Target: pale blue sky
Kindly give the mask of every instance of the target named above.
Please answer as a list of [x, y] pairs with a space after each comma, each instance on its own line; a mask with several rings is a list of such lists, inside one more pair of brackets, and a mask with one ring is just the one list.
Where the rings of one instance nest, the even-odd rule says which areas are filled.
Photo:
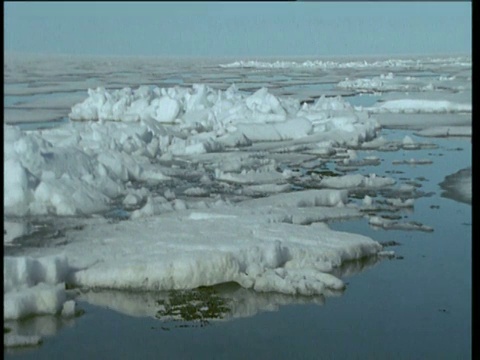
[[471, 2], [338, 2], [246, 2], [227, 3], [215, 2], [84, 2], [31, 2], [4, 2], [4, 50], [20, 52], [107, 55], [213, 56], [236, 56], [243, 57], [266, 56], [303, 56], [443, 54], [471, 53], [472, 39], [472, 21]]

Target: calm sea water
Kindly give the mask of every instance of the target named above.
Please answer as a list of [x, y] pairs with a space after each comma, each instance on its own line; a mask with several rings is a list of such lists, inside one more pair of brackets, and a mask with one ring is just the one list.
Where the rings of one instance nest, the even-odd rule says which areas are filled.
[[[168, 359], [243, 359], [247, 358], [270, 359], [470, 359], [472, 351], [472, 212], [471, 205], [443, 197], [439, 184], [446, 176], [471, 166], [472, 160], [470, 139], [436, 139], [416, 137], [406, 130], [384, 130], [381, 134], [390, 139], [401, 141], [406, 134], [418, 142], [438, 144], [436, 149], [412, 150], [401, 150], [393, 152], [358, 151], [359, 158], [374, 155], [382, 159], [380, 166], [359, 167], [358, 173], [393, 177], [400, 180], [411, 179], [422, 185], [419, 189], [429, 195], [415, 199], [414, 208], [401, 211], [402, 221], [416, 221], [433, 228], [434, 232], [387, 230], [371, 228], [366, 218], [330, 223], [331, 227], [338, 230], [364, 234], [380, 242], [395, 241], [400, 245], [386, 249], [395, 251], [396, 257], [381, 261], [359, 273], [343, 277], [347, 284], [347, 290], [339, 297], [327, 297], [324, 304], [284, 305], [275, 311], [263, 312], [251, 317], [212, 323], [204, 327], [167, 327], [159, 320], [152, 318], [137, 318], [83, 302], [77, 304], [86, 313], [75, 320], [67, 322], [58, 320], [50, 323], [52, 336], [47, 336], [39, 347], [4, 351], [6, 359]], [[393, 160], [407, 160], [412, 158], [433, 160], [430, 165], [392, 165]], [[370, 106], [376, 99], [366, 96], [351, 98], [355, 106]], [[23, 325], [27, 328], [32, 320], [26, 320]]]

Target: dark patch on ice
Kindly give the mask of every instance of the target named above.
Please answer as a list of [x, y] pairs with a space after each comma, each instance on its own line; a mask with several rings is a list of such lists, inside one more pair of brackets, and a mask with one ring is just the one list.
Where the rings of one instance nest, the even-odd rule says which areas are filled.
[[104, 214], [104, 217], [108, 219], [121, 221], [122, 220], [128, 220], [130, 217], [130, 213], [124, 209], [122, 208], [115, 208], [111, 210]]
[[[67, 234], [70, 231], [78, 231], [83, 229], [82, 218], [41, 216], [37, 216], [33, 217], [22, 218], [21, 222], [26, 224], [28, 227], [28, 232], [20, 236], [13, 239], [9, 244], [13, 246], [4, 246], [4, 255], [8, 256], [12, 256], [24, 253], [25, 248], [32, 248], [55, 247], [64, 245], [68, 243]], [[19, 222], [18, 220], [10, 219], [10, 220]]]
[[397, 170], [389, 170], [385, 171], [385, 173], [390, 174], [403, 174], [404, 172], [405, 171]]
[[390, 220], [398, 220], [404, 217], [400, 215], [390, 214], [379, 214], [379, 216], [385, 219]]

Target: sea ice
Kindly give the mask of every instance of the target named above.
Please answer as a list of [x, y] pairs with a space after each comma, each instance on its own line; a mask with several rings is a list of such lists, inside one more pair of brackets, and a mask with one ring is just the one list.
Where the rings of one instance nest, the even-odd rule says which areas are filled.
[[[132, 194], [131, 182], [143, 182], [153, 187], [170, 180], [174, 169], [158, 166], [152, 162], [180, 156], [197, 156], [201, 154], [225, 151], [225, 146], [250, 145], [259, 141], [273, 141], [285, 144], [289, 141], [299, 141], [293, 147], [333, 140], [357, 144], [374, 137], [378, 123], [355, 110], [341, 98], [328, 99], [321, 97], [313, 104], [300, 106], [297, 100], [276, 97], [263, 88], [250, 95], [245, 95], [232, 86], [225, 91], [215, 90], [204, 85], [195, 85], [191, 88], [153, 88], [142, 86], [135, 90], [128, 88], [111, 91], [100, 88], [89, 91], [89, 98], [72, 108], [71, 118], [85, 121], [68, 123], [60, 128], [34, 132], [24, 132], [13, 126], [4, 125], [5, 175], [4, 191], [5, 195], [4, 210], [6, 215], [76, 215], [96, 213], [107, 210], [113, 201], [120, 198], [127, 205], [140, 204], [147, 195], [138, 198]], [[218, 169], [215, 174], [216, 180], [244, 184], [282, 184], [288, 176], [273, 169], [267, 171], [245, 167], [240, 173]], [[145, 209], [144, 214], [162, 213], [154, 208]], [[165, 121], [177, 124], [166, 126]]]
[[393, 178], [385, 177], [378, 177], [374, 174], [370, 174], [369, 176], [364, 176], [360, 174], [351, 174], [335, 177], [325, 177], [320, 181], [320, 186], [328, 188], [340, 189], [367, 188], [380, 188], [393, 185], [397, 182]]
[[287, 61], [279, 61], [271, 62], [251, 60], [246, 61], [242, 60], [226, 64], [221, 64], [220, 67], [229, 68], [285, 68], [289, 69], [294, 68], [306, 69], [310, 68], [317, 69], [334, 69], [351, 68], [355, 69], [370, 68], [400, 68], [425, 70], [427, 63], [432, 63], [436, 66], [447, 66], [451, 65], [468, 67], [471, 66], [471, 59], [468, 57], [451, 57], [449, 58], [435, 58], [413, 59], [384, 59], [369, 62], [365, 60], [349, 61], [317, 60], [308, 60], [303, 62]]
[[402, 222], [383, 218], [379, 216], [371, 216], [369, 219], [369, 224], [375, 227], [380, 227], [387, 230], [395, 229], [396, 230], [405, 230], [418, 231], [431, 232], [435, 230], [431, 227], [417, 222], [412, 221], [406, 222]]
[[459, 136], [468, 137], [472, 136], [472, 126], [433, 126], [428, 128], [415, 132], [415, 135], [419, 136], [430, 137], [461, 137]]
[[[187, 289], [230, 282], [236, 282], [246, 288], [252, 288], [256, 290], [308, 295], [323, 294], [328, 290], [343, 289], [343, 281], [327, 273], [346, 261], [374, 255], [383, 248], [378, 243], [364, 236], [334, 231], [321, 224], [306, 226], [293, 224], [303, 222], [314, 213], [297, 213], [302, 217], [292, 223], [278, 222], [287, 215], [282, 206], [276, 213], [266, 204], [259, 207], [218, 207], [214, 210], [170, 212], [160, 217], [152, 217], [118, 223], [113, 227], [108, 222], [95, 219], [81, 233], [69, 232], [70, 241], [59, 248], [44, 248], [36, 251], [38, 259], [7, 258], [5, 271], [6, 291], [4, 304], [8, 318], [16, 318], [36, 311], [40, 313], [55, 313], [61, 311], [65, 301], [63, 280], [77, 286], [92, 288], [154, 290]], [[292, 194], [286, 203], [295, 207], [308, 205], [299, 199], [310, 199], [315, 192], [320, 196], [308, 206], [316, 207], [319, 214], [324, 213], [323, 219], [334, 216], [328, 208], [323, 210], [321, 206], [333, 206], [343, 202], [344, 192], [336, 190], [318, 190], [306, 194], [295, 200]], [[50, 283], [58, 284], [48, 288], [48, 302], [46, 284], [39, 284], [34, 265], [46, 261], [45, 255], [54, 254], [60, 251], [68, 258], [68, 265], [64, 259], [51, 270]], [[23, 287], [23, 297], [28, 297], [28, 302], [18, 302], [17, 290]], [[358, 214], [354, 209], [346, 209], [337, 216], [350, 216]], [[19, 264], [32, 264], [20, 271]], [[21, 279], [14, 276], [14, 272], [22, 275]], [[95, 252], [89, 251], [92, 247], [96, 248]], [[49, 304], [41, 308], [38, 304]], [[20, 308], [18, 304], [27, 304]]]
[[[273, 307], [285, 302], [284, 294], [307, 295], [328, 295], [344, 288], [340, 269], [348, 262], [382, 254], [383, 246], [368, 237], [331, 230], [323, 221], [361, 216], [365, 207], [373, 206], [373, 198], [365, 196], [362, 208], [348, 204], [348, 190], [356, 188], [382, 188], [394, 185], [393, 178], [370, 175], [316, 176], [323, 189], [290, 192], [292, 178], [300, 173], [293, 165], [314, 171], [321, 163], [320, 158], [334, 157], [345, 165], [375, 164], [380, 159], [373, 157], [357, 160], [355, 150], [340, 148], [347, 145], [356, 149], [380, 148], [388, 144], [386, 139], [376, 137], [382, 116], [408, 112], [453, 113], [462, 121], [471, 122], [471, 105], [451, 100], [413, 99], [389, 99], [381, 104], [360, 111], [342, 98], [320, 97], [302, 105], [297, 99], [276, 95], [265, 87], [247, 93], [234, 86], [221, 90], [202, 84], [165, 88], [145, 86], [118, 90], [90, 89], [84, 101], [71, 107], [70, 121], [60, 128], [34, 132], [22, 131], [17, 127], [4, 125], [5, 216], [43, 215], [93, 215], [124, 204], [131, 218], [124, 221], [96, 216], [70, 220], [83, 226], [83, 231], [66, 230], [68, 240], [55, 247], [41, 247], [28, 250], [28, 256], [4, 257], [4, 319], [16, 319], [37, 314], [62, 314], [67, 317], [75, 313], [75, 301], [67, 300], [65, 284], [86, 289], [135, 290], [178, 290], [235, 282], [245, 291], [255, 290], [271, 300], [275, 291], [279, 300], [272, 301]], [[280, 63], [238, 62], [224, 67], [237, 67], [355, 69], [424, 67], [423, 60], [383, 60], [381, 61]], [[401, 223], [372, 216], [369, 223], [382, 227], [429, 231], [434, 230], [418, 223]], [[469, 59], [453, 58], [439, 64], [431, 59], [431, 66], [471, 66]], [[396, 199], [395, 195], [387, 201], [390, 207], [411, 207], [414, 199]], [[240, 309], [231, 315], [251, 313], [267, 307], [265, 303]], [[418, 146], [405, 138], [396, 145], [407, 147]], [[137, 312], [128, 301], [125, 312]], [[40, 341], [17, 338], [17, 343]], [[394, 76], [386, 75], [381, 81], [395, 80]], [[112, 301], [111, 295], [105, 300], [97, 298], [93, 302]], [[455, 79], [437, 79], [451, 82]]]

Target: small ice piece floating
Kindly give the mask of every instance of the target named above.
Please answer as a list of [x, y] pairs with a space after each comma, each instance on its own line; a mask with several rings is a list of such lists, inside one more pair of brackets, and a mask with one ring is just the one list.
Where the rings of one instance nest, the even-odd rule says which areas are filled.
[[441, 196], [469, 204], [473, 203], [472, 202], [472, 168], [465, 168], [467, 169], [462, 169], [455, 173], [447, 176], [445, 178], [440, 184], [440, 185], [444, 191]]
[[325, 177], [320, 181], [320, 186], [327, 188], [344, 189], [355, 189], [359, 188], [372, 189], [376, 189], [391, 186], [397, 182], [393, 178], [385, 177], [377, 177], [376, 174], [371, 174], [368, 176], [364, 176], [360, 174], [350, 174], [342, 176], [334, 177]]
[[406, 222], [401, 222], [389, 219], [386, 219], [379, 216], [371, 216], [369, 219], [369, 224], [375, 227], [379, 227], [388, 230], [409, 230], [416, 231], [433, 232], [434, 230], [433, 228], [423, 224], [416, 222], [412, 221]]

